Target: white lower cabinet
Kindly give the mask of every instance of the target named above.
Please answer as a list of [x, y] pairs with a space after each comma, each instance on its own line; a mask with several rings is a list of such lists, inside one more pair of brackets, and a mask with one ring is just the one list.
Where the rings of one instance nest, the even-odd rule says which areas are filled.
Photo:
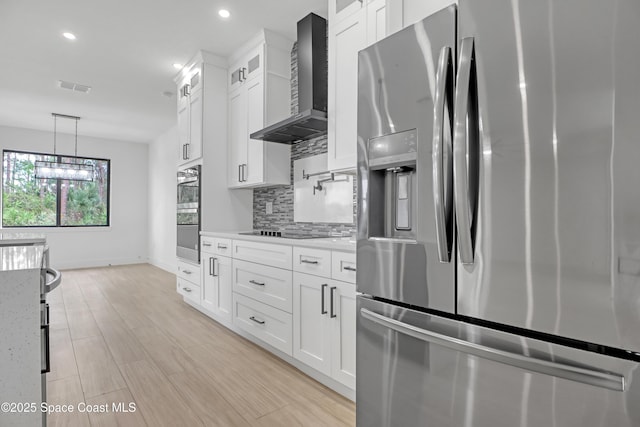
[[332, 331], [328, 308], [329, 279], [302, 273], [294, 273], [293, 304], [294, 323], [293, 328], [293, 354], [295, 358], [327, 375], [331, 376], [331, 347]]
[[200, 267], [182, 260], [178, 262], [177, 277], [177, 290], [187, 302], [236, 332], [249, 334], [276, 350], [294, 358], [326, 377], [330, 384], [324, 383], [338, 390], [338, 383], [351, 390], [355, 390], [356, 344], [356, 300], [355, 281], [356, 261], [354, 253], [277, 244], [203, 236], [201, 240], [202, 258]]
[[293, 355], [297, 359], [351, 388], [355, 388], [356, 324], [355, 285], [326, 278], [295, 272], [293, 283]]
[[224, 321], [231, 322], [232, 318], [232, 259], [228, 257], [203, 253], [203, 274], [201, 294], [201, 304], [203, 308], [209, 311]]
[[177, 270], [176, 274], [177, 278], [176, 287], [177, 292], [182, 295], [184, 300], [194, 305], [200, 305], [201, 301], [201, 291], [200, 270], [200, 266], [179, 259], [177, 262]]
[[355, 389], [356, 361], [356, 294], [355, 285], [337, 281], [333, 281], [330, 290], [330, 298], [333, 298], [333, 316], [334, 314], [332, 329], [332, 363], [331, 376], [338, 381], [350, 388]]
[[292, 354], [292, 315], [260, 302], [234, 292], [233, 297], [233, 323], [240, 328], [260, 339], [270, 345], [288, 355]]
[[200, 287], [192, 282], [186, 280], [182, 278], [178, 277], [177, 280], [177, 292], [182, 295], [184, 300], [196, 305], [200, 305]]

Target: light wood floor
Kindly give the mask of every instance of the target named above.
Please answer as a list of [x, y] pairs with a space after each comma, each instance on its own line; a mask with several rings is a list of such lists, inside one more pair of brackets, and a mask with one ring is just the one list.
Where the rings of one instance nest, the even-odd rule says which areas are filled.
[[[48, 375], [48, 403], [52, 405], [73, 404], [76, 412], [48, 414], [49, 426], [290, 426], [355, 426], [355, 405], [259, 347], [233, 333], [185, 304], [175, 291], [175, 276], [153, 266], [138, 265], [64, 271], [62, 285], [49, 295], [51, 330], [51, 371]], [[78, 413], [80, 401], [93, 406], [118, 402], [135, 404], [136, 412], [114, 413], [110, 405], [108, 413]]]

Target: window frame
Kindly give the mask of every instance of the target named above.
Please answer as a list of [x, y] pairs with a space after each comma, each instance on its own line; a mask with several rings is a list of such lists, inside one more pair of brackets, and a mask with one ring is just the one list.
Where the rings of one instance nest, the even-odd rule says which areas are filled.
[[[2, 228], [10, 229], [25, 228], [45, 228], [49, 229], [62, 228], [102, 228], [111, 226], [111, 160], [103, 158], [46, 153], [7, 149], [2, 149], [3, 156], [2, 169], [2, 216], [0, 224]], [[107, 167], [106, 192], [107, 196], [106, 203], [106, 224], [78, 225], [62, 225], [60, 208], [61, 204], [61, 196], [62, 190], [61, 181], [68, 181], [70, 180], [56, 179], [56, 225], [16, 225], [4, 226], [4, 210], [5, 206], [4, 187], [4, 173], [5, 175], [4, 161], [5, 153], [14, 153], [41, 156], [47, 156], [54, 157], [56, 162], [62, 162], [61, 158], [70, 159], [74, 159], [93, 160], [107, 162]]]

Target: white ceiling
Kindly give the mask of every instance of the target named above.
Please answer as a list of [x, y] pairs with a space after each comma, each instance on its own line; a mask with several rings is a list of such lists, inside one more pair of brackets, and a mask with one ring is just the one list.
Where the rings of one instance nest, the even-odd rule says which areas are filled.
[[[171, 65], [175, 62], [185, 63], [200, 49], [226, 57], [264, 27], [296, 40], [296, 22], [312, 11], [326, 18], [327, 0], [28, 0], [0, 0], [0, 125], [53, 131], [52, 112], [82, 117], [77, 128], [80, 135], [147, 143], [176, 124], [176, 90], [173, 80], [178, 71]], [[58, 79], [91, 86], [92, 90], [86, 94], [58, 88]], [[229, 9], [232, 15], [227, 21], [219, 18], [217, 12], [220, 8]], [[65, 30], [77, 35], [77, 40], [69, 41], [61, 36]], [[174, 93], [170, 99], [162, 95], [166, 90]]]

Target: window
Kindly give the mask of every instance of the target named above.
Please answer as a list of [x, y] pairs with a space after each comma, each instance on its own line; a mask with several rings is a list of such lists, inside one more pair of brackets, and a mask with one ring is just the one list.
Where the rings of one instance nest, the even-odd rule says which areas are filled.
[[[110, 160], [3, 150], [2, 199], [2, 227], [54, 227], [109, 226], [109, 216]], [[35, 162], [41, 160], [94, 165], [94, 181], [74, 181], [59, 179], [35, 179]]]

